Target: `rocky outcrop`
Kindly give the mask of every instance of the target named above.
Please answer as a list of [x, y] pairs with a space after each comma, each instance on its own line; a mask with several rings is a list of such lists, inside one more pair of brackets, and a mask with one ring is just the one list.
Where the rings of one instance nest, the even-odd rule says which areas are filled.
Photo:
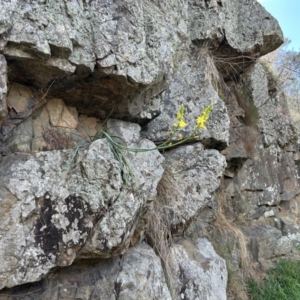
[[[4, 291], [2, 296], [13, 297], [18, 297], [25, 291], [30, 299], [87, 299], [101, 297], [101, 299], [167, 299], [172, 299], [164, 275], [160, 260], [147, 244], [141, 243], [131, 248], [122, 256], [104, 261], [83, 262], [53, 273], [50, 279], [41, 281], [32, 288], [22, 288]], [[199, 239], [195, 246], [191, 241], [182, 240], [172, 248], [172, 255], [170, 259], [173, 260], [174, 269], [173, 274], [177, 281], [174, 288], [177, 296], [173, 299], [195, 299], [199, 297], [205, 299], [225, 299], [227, 277], [225, 261], [215, 253], [210, 243], [204, 239]]]
[[[122, 170], [106, 140], [99, 139], [84, 149], [74, 150], [39, 152], [35, 154], [12, 154], [4, 158], [1, 162], [1, 202], [6, 209], [2, 213], [1, 220], [1, 238], [0, 255], [6, 261], [1, 266], [1, 288], [38, 280], [56, 266], [66, 266], [71, 264], [80, 252], [80, 257], [108, 257], [124, 253], [129, 244], [141, 217], [155, 197], [157, 184], [163, 173], [162, 165], [163, 157], [156, 151], [134, 155], [130, 155], [131, 167], [134, 173], [135, 180], [132, 186], [126, 186], [122, 179]], [[152, 142], [139, 139], [139, 125], [115, 122], [114, 126], [126, 127], [119, 136], [133, 146], [139, 145], [144, 148], [151, 148], [155, 146]], [[137, 168], [142, 162], [143, 168]]]
[[148, 114], [142, 112], [150, 109], [152, 100], [168, 87], [168, 77], [176, 72], [176, 68], [181, 65], [182, 57], [187, 56], [191, 42], [196, 44], [206, 41], [213, 44], [221, 56], [229, 52], [239, 55], [255, 57], [275, 49], [282, 41], [282, 35], [278, 24], [262, 7], [253, 0], [235, 1], [185, 1], [175, 0], [170, 2], [152, 1], [121, 1], [107, 2], [74, 0], [69, 2], [61, 1], [46, 1], [25, 3], [21, 1], [3, 1], [0, 8], [1, 12], [1, 49], [10, 67], [10, 79], [45, 91], [53, 83], [49, 93], [52, 97], [60, 98], [81, 108], [81, 113], [101, 117], [114, 106], [114, 116], [149, 120]]
[[88, 299], [92, 298], [111, 299], [171, 299], [171, 297], [165, 281], [163, 270], [159, 259], [151, 248], [147, 245], [143, 243], [129, 249], [124, 256], [103, 261], [95, 260], [85, 263], [85, 262], [75, 265], [53, 273], [49, 280], [44, 280], [40, 282], [33, 288], [22, 286], [17, 290], [11, 290], [7, 292], [6, 297], [20, 297], [24, 290], [30, 299]]
[[[255, 63], [258, 57], [273, 50], [282, 43], [283, 37], [277, 21], [254, 0], [166, 1], [149, 0], [129, 1], [86, 1], [82, 0], [38, 1], [5, 0], [0, 3], [0, 154], [0, 237], [0, 286], [2, 299], [25, 296], [31, 299], [185, 299], [226, 299], [227, 269], [224, 261], [214, 250], [235, 264], [235, 271], [239, 271], [241, 248], [233, 237], [230, 242], [235, 251], [221, 252], [217, 242], [228, 243], [220, 228], [220, 224], [237, 225], [240, 239], [242, 235], [254, 264], [268, 265], [274, 258], [292, 253], [292, 241], [300, 242], [298, 231], [298, 131], [290, 119], [282, 98], [263, 66]], [[210, 104], [213, 108], [204, 128], [195, 129], [197, 119]], [[184, 117], [187, 127], [174, 128], [177, 112], [183, 104], [185, 111]], [[159, 151], [156, 146], [162, 143], [166, 148]], [[221, 192], [215, 193], [221, 184]]]
[[293, 256], [294, 246], [299, 244], [300, 240], [298, 235], [299, 223], [295, 209], [298, 205], [298, 196], [300, 192], [298, 167], [299, 147], [298, 143], [299, 129], [291, 119], [286, 103], [284, 94], [276, 88], [276, 81], [262, 64], [256, 64], [248, 74], [243, 77], [243, 83], [236, 86], [230, 99], [231, 113], [231, 135], [229, 148], [224, 151], [228, 164], [225, 174], [222, 187], [223, 207], [227, 217], [234, 222], [236, 227], [241, 229], [244, 235], [244, 241], [248, 246], [249, 255], [254, 263], [256, 272], [266, 271], [278, 257]]

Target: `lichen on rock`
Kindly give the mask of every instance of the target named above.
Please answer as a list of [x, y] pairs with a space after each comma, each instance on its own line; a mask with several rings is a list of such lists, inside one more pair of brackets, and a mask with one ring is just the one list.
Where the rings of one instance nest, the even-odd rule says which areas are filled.
[[[277, 22], [256, 0], [164, 1], [153, 0], [125, 1], [64, 1], [2, 0], [0, 4], [0, 259], [0, 289], [4, 299], [25, 294], [32, 299], [89, 299], [93, 297], [107, 299], [226, 299], [227, 270], [225, 262], [215, 251], [228, 260], [227, 265], [238, 273], [243, 265], [242, 252], [250, 251], [248, 257], [255, 272], [264, 271], [279, 257], [293, 255], [293, 242], [299, 243], [299, 147], [297, 143], [298, 129], [291, 120], [284, 104], [284, 95], [270, 87], [271, 77], [257, 59], [281, 45], [284, 37]], [[197, 119], [207, 107], [212, 109], [205, 123], [192, 139], [185, 140], [196, 126]], [[174, 126], [179, 107], [185, 107], [184, 126]], [[129, 148], [152, 149], [168, 140], [167, 149], [136, 152]], [[125, 146], [117, 148], [108, 137]], [[155, 235], [151, 235], [153, 222], [157, 222]]]

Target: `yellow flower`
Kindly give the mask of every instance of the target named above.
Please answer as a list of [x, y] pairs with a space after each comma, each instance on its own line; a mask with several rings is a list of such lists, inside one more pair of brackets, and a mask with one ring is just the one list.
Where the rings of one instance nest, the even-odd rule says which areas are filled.
[[177, 126], [181, 128], [183, 128], [187, 126], [187, 123], [184, 122], [184, 120], [178, 120]]
[[177, 114], [177, 120], [182, 120], [184, 116], [184, 107], [183, 103], [180, 107], [180, 108]]
[[213, 106], [211, 103], [202, 113], [197, 119], [197, 123], [196, 127], [197, 129], [204, 128], [202, 129], [207, 129], [205, 125], [205, 124], [209, 118], [209, 115], [213, 107]]
[[182, 128], [183, 128], [187, 126], [187, 123], [185, 123], [184, 118], [184, 107], [185, 106], [181, 105], [179, 110], [177, 114], [177, 121], [174, 125], [174, 127], [179, 128], [177, 127]]

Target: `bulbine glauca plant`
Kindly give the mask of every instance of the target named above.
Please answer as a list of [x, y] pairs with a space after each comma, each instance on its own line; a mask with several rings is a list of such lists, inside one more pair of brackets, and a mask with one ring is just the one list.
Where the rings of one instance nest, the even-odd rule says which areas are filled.
[[182, 144], [190, 140], [199, 138], [200, 137], [196, 134], [198, 130], [203, 129], [207, 129], [205, 125], [209, 118], [210, 113], [213, 109], [213, 105], [211, 104], [207, 106], [200, 116], [196, 118], [196, 123], [193, 130], [188, 136], [183, 139], [181, 137], [180, 141], [173, 143], [171, 142], [181, 128], [185, 128], [188, 124], [184, 120], [184, 107], [182, 104], [177, 114], [176, 123], [174, 123], [173, 130], [167, 140], [153, 148], [136, 148], [128, 147], [119, 143], [106, 132], [103, 130], [102, 135], [106, 137], [109, 143], [121, 150], [136, 152], [143, 152], [157, 150], [162, 150], [169, 149]]
[[[185, 110], [183, 105], [181, 105], [177, 113], [176, 117], [176, 121], [173, 126], [173, 129], [169, 136], [167, 140], [153, 148], [140, 148], [128, 147], [125, 143], [123, 143], [121, 138], [110, 135], [107, 131], [101, 130], [98, 131], [95, 136], [91, 137], [86, 131], [86, 134], [90, 143], [98, 139], [106, 138], [113, 153], [115, 157], [118, 161], [120, 165], [122, 171], [124, 183], [128, 184], [134, 179], [134, 175], [127, 157], [126, 156], [125, 152], [143, 152], [152, 151], [156, 150], [161, 151], [170, 149], [190, 141], [199, 139], [199, 135], [197, 135], [197, 131], [201, 129], [207, 129], [205, 125], [209, 118], [210, 113], [213, 109], [213, 105], [211, 104], [205, 108], [201, 115], [196, 118], [195, 126], [191, 132], [187, 137], [183, 138], [183, 136], [180, 132], [178, 135], [178, 131], [184, 128], [188, 125], [184, 119]], [[72, 158], [68, 168], [70, 171], [71, 165], [72, 165], [79, 150], [84, 145], [86, 141], [81, 141], [78, 145], [75, 150]], [[104, 122], [106, 124], [108, 117]]]
[[183, 138], [181, 133], [178, 135], [180, 140], [176, 142], [172, 143], [177, 134], [180, 129], [185, 128], [188, 124], [185, 122], [184, 117], [185, 110], [183, 105], [181, 105], [178, 112], [177, 111], [176, 121], [174, 124], [173, 129], [167, 140], [153, 148], [139, 148], [129, 147], [126, 145], [118, 143], [115, 138], [105, 131], [102, 131], [99, 137], [105, 137], [108, 141], [116, 159], [119, 161], [122, 170], [124, 182], [127, 183], [134, 177], [132, 170], [124, 152], [128, 151], [133, 152], [144, 152], [158, 150], [160, 151], [170, 149], [185, 143], [191, 140], [199, 139], [199, 135], [197, 135], [197, 131], [201, 129], [207, 129], [205, 125], [209, 118], [210, 113], [213, 109], [213, 105], [211, 104], [205, 108], [201, 115], [197, 117], [195, 127], [187, 137]]

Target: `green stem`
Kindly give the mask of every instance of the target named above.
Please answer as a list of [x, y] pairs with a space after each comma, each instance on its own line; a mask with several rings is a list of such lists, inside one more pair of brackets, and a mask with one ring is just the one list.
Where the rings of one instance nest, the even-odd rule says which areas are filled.
[[137, 148], [127, 147], [120, 144], [115, 141], [108, 133], [104, 132], [103, 133], [103, 134], [109, 141], [111, 143], [115, 146], [120, 148], [121, 149], [126, 151], [139, 152], [145, 152], [149, 151], [158, 150], [169, 149], [175, 146], [181, 145], [182, 144], [194, 137], [196, 132], [198, 129], [199, 128], [195, 128], [189, 136], [182, 140], [176, 143], [169, 145], [167, 145], [167, 142], [170, 142], [171, 138], [175, 135], [174, 134], [165, 142], [161, 144], [156, 147], [152, 148]]

